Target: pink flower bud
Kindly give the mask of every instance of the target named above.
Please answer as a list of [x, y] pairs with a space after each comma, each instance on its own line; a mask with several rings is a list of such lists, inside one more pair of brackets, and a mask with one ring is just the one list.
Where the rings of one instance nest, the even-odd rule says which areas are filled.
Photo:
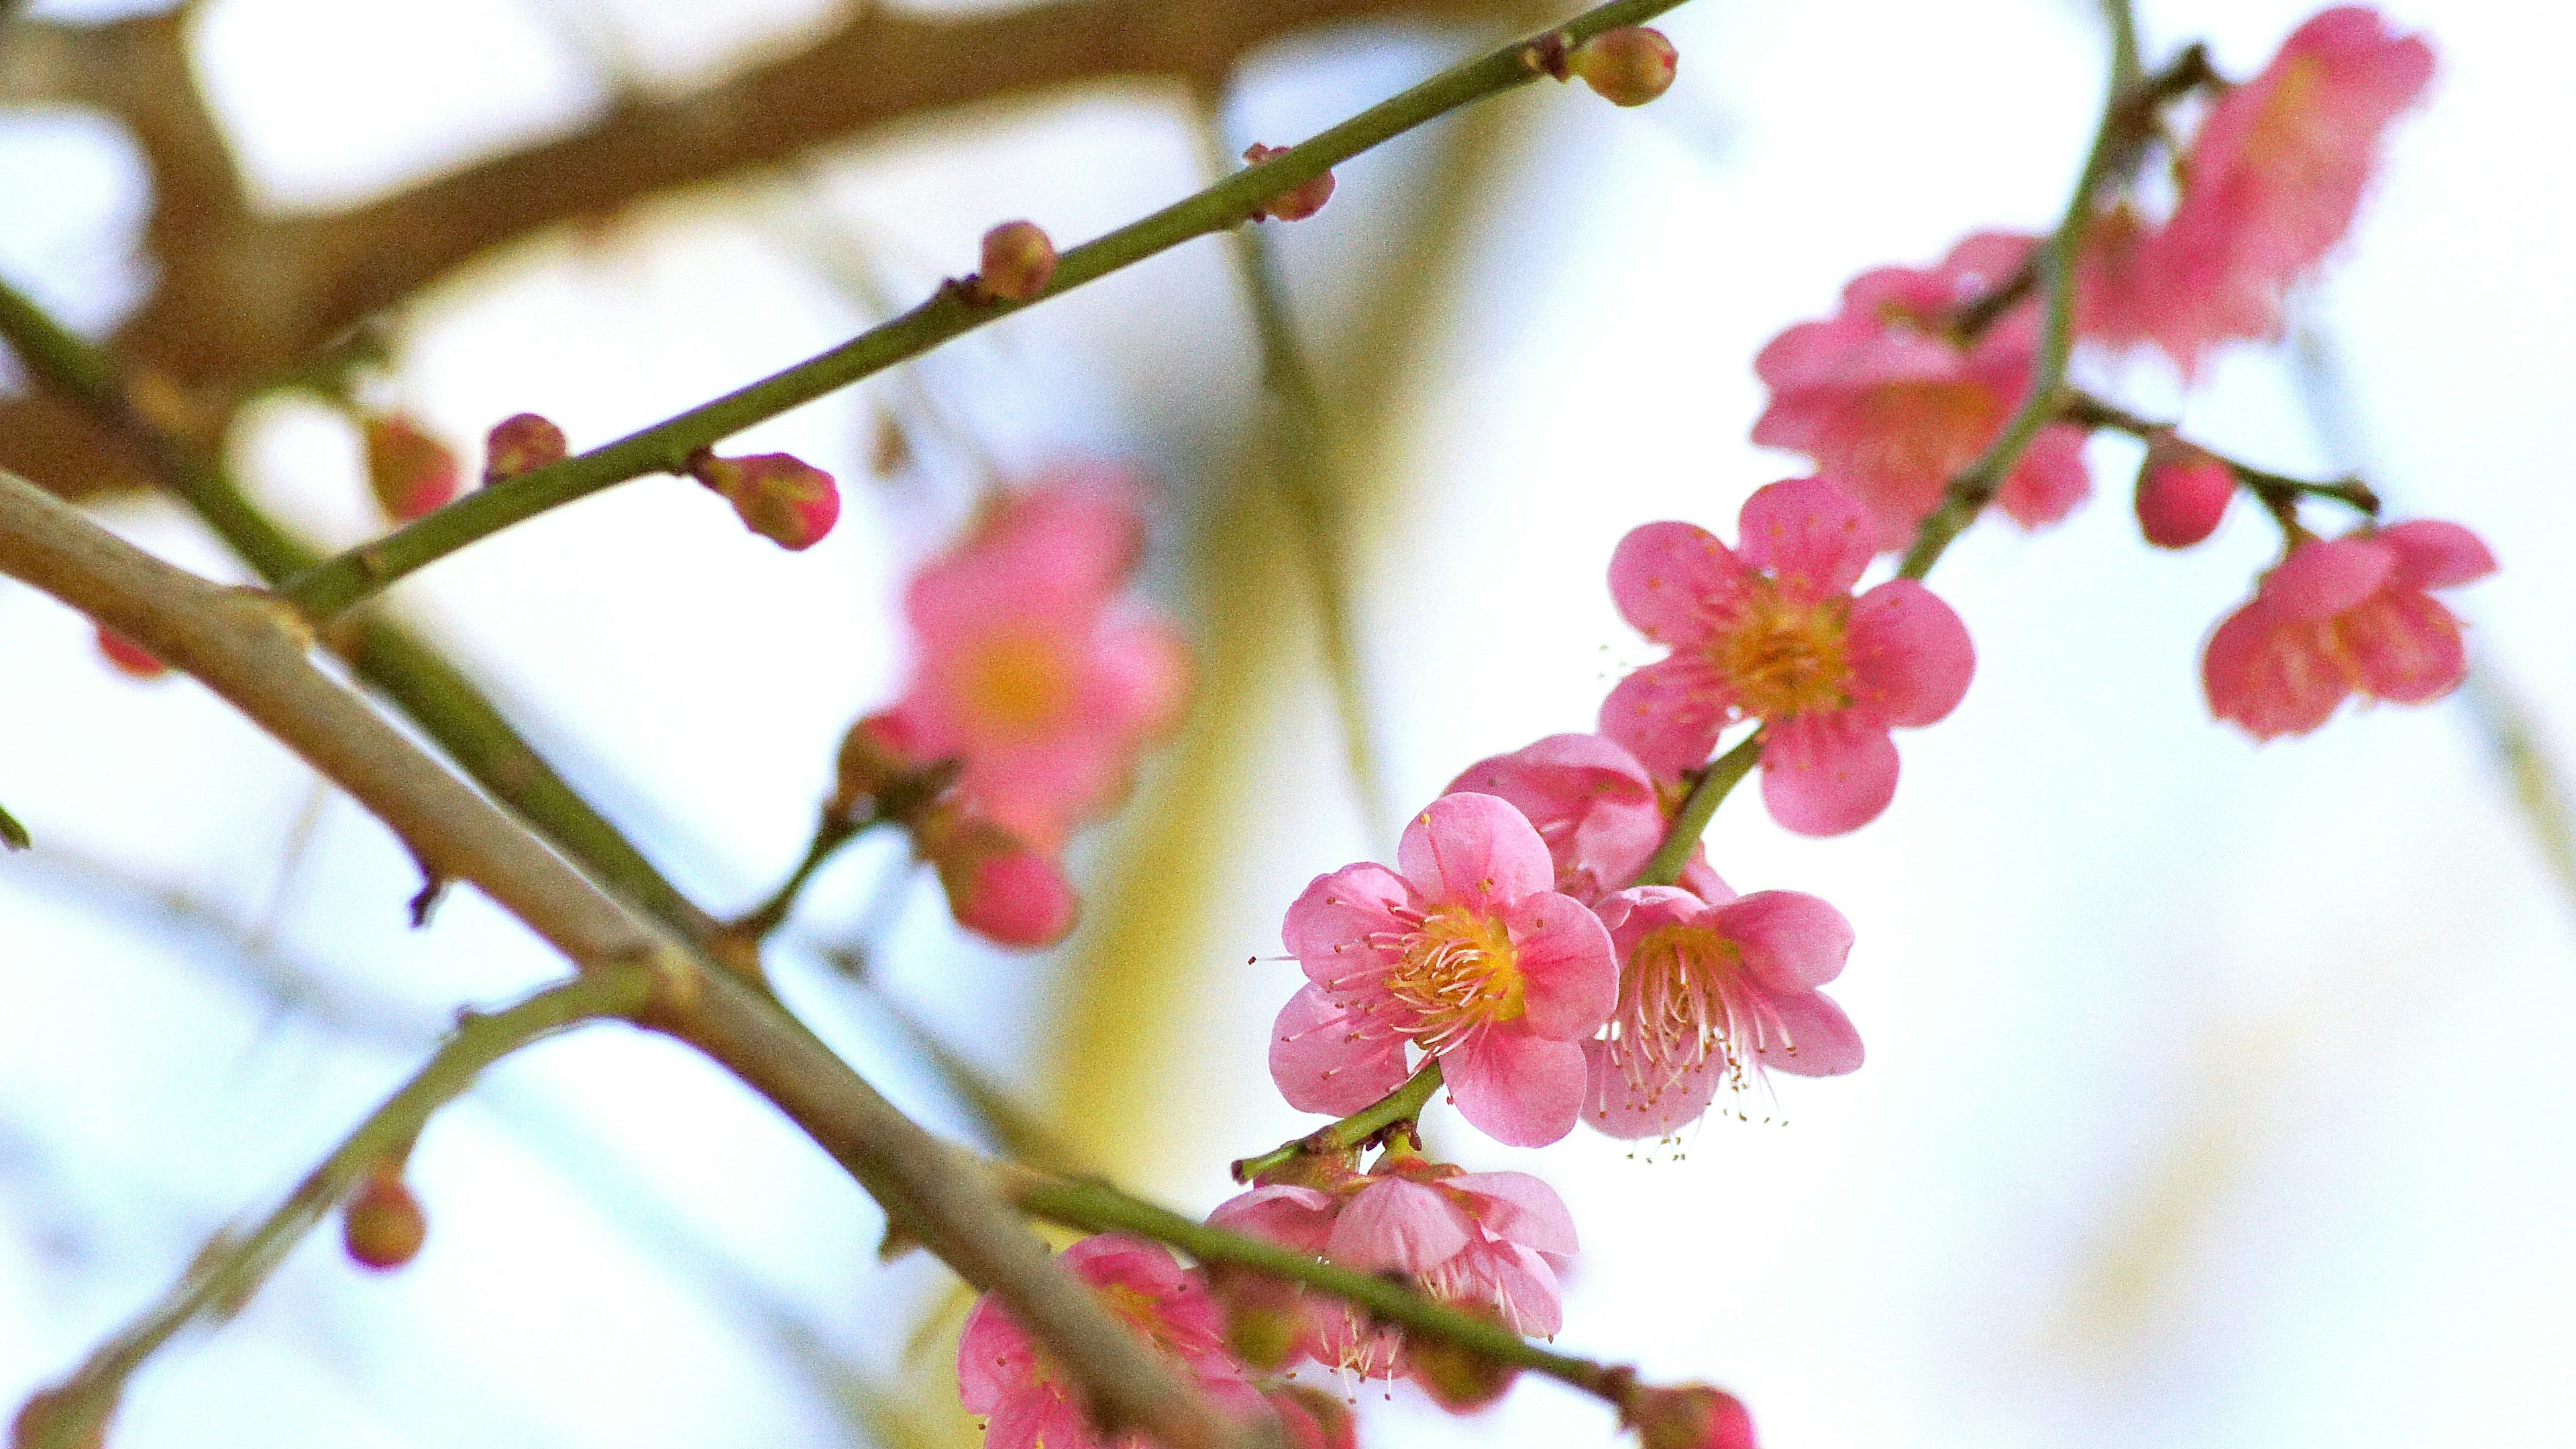
[[935, 865], [956, 921], [965, 928], [1000, 945], [1036, 948], [1054, 944], [1069, 934], [1077, 920], [1079, 901], [1071, 885], [1056, 864], [997, 825], [948, 805], [925, 810], [912, 824], [917, 850]]
[[1637, 1431], [1642, 1449], [1757, 1449], [1757, 1441], [1749, 1414], [1735, 1396], [1705, 1385], [1687, 1385], [1676, 1388], [1640, 1388], [1630, 1395], [1621, 1415], [1624, 1425]]
[[1047, 234], [1031, 221], [1015, 220], [994, 227], [982, 237], [979, 282], [982, 291], [990, 297], [1017, 302], [1029, 301], [1044, 291], [1056, 271], [1058, 254]]
[[531, 412], [510, 416], [494, 426], [487, 435], [484, 480], [488, 485], [564, 459], [568, 451], [565, 436], [553, 422]]
[[702, 450], [691, 462], [692, 473], [702, 483], [726, 497], [748, 528], [792, 551], [808, 548], [828, 534], [839, 515], [840, 499], [833, 477], [788, 454], [769, 454], [727, 459]]
[[96, 628], [96, 646], [104, 658], [119, 672], [137, 680], [150, 680], [163, 677], [170, 672], [168, 665], [133, 641], [99, 624]]
[[459, 466], [454, 453], [403, 415], [369, 415], [362, 423], [370, 487], [387, 516], [404, 521], [416, 519], [446, 504], [459, 490]]
[[370, 1172], [343, 1208], [343, 1242], [350, 1259], [375, 1271], [389, 1271], [407, 1264], [417, 1255], [425, 1240], [427, 1224], [420, 1202], [403, 1182], [397, 1165], [381, 1164]]
[[1565, 61], [1568, 72], [1579, 77], [1601, 97], [1623, 107], [1642, 105], [1659, 97], [1669, 89], [1677, 74], [1678, 52], [1662, 33], [1646, 26], [1624, 26], [1605, 31], [1572, 51]]
[[[1312, 216], [1324, 206], [1333, 193], [1336, 183], [1334, 175], [1329, 170], [1256, 206], [1249, 215], [1252, 220], [1298, 221]], [[1255, 143], [1244, 152], [1244, 161], [1257, 165], [1287, 153], [1288, 148]]]
[[2223, 461], [2165, 431], [2152, 437], [2137, 483], [2135, 507], [2145, 538], [2155, 546], [2174, 549], [2189, 547], [2205, 540], [2216, 530], [2236, 491], [2236, 474]]

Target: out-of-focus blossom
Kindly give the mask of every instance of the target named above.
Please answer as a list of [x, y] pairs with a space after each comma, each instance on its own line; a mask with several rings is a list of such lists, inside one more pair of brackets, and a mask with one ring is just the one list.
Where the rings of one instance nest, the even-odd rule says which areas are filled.
[[2370, 7], [2340, 6], [2321, 12], [2296, 29], [2263, 71], [2213, 105], [2183, 160], [2183, 185], [2171, 216], [2159, 227], [2120, 207], [2103, 217], [2079, 274], [2080, 320], [2085, 333], [2116, 345], [2149, 343], [2166, 352], [2188, 377], [2221, 341], [2279, 337], [2284, 293], [2322, 260], [2348, 232], [2374, 169], [2387, 126], [2421, 96], [2433, 73], [2434, 53], [2421, 36], [2399, 35]]
[[1670, 1388], [1641, 1388], [1633, 1391], [1623, 1411], [1623, 1423], [1637, 1433], [1641, 1449], [1759, 1449], [1749, 1412], [1735, 1396], [1709, 1386], [1693, 1384]]
[[1756, 492], [1742, 510], [1736, 551], [1693, 524], [1665, 521], [1641, 526], [1621, 541], [1610, 568], [1611, 591], [1627, 621], [1673, 653], [1623, 678], [1602, 705], [1600, 728], [1660, 777], [1673, 778], [1704, 763], [1724, 727], [1743, 718], [1765, 721], [1761, 762], [1765, 802], [1779, 823], [1802, 834], [1830, 836], [1875, 819], [1893, 796], [1899, 770], [1891, 729], [1929, 725], [1947, 715], [1964, 695], [1975, 664], [1972, 645], [1956, 613], [1917, 581], [1894, 578], [1855, 598], [1849, 593], [1872, 555], [1868, 517], [1849, 494], [1821, 478], [1772, 484]]
[[[1191, 1376], [1220, 1408], [1249, 1419], [1265, 1411], [1265, 1401], [1223, 1348], [1219, 1310], [1197, 1273], [1182, 1268], [1161, 1245], [1117, 1235], [1099, 1235], [1074, 1243], [1061, 1256], [1061, 1265], [1097, 1290], [1104, 1303], [1174, 1365]], [[959, 1343], [957, 1366], [961, 1400], [969, 1411], [986, 1418], [986, 1449], [1146, 1449], [1138, 1434], [1105, 1435], [1094, 1421], [1080, 1387], [1066, 1380], [1004, 1307], [989, 1294], [979, 1299], [968, 1315]]]
[[917, 852], [934, 865], [958, 924], [998, 944], [1026, 948], [1051, 946], [1070, 934], [1079, 916], [1079, 897], [1057, 862], [1006, 830], [951, 803], [942, 802], [917, 814], [911, 825]]
[[[1961, 310], [1995, 293], [2021, 269], [2035, 240], [2022, 234], [1978, 233], [1961, 241], [1935, 270], [1892, 267], [1867, 272], [1847, 285], [1841, 310], [1831, 319], [1794, 325], [1763, 348], [1754, 365], [1772, 398], [1751, 432], [1755, 442], [1808, 454], [1821, 472], [1847, 487], [1869, 509], [1874, 550], [1902, 549], [1940, 501], [1945, 485], [1994, 440], [2029, 388], [2041, 326], [2034, 304], [2015, 305], [1964, 345], [1955, 334]], [[2035, 528], [2063, 517], [2090, 492], [2079, 428], [2055, 423], [2042, 428], [2003, 482], [1995, 502], [2018, 523]]]
[[2136, 487], [2135, 508], [2144, 536], [2150, 543], [2163, 548], [2186, 548], [2204, 541], [2216, 530], [2236, 492], [2235, 471], [2224, 461], [2174, 436], [2170, 431], [2160, 431], [2151, 436]]
[[391, 414], [365, 416], [362, 429], [367, 470], [372, 492], [388, 517], [405, 521], [419, 518], [445, 505], [459, 491], [460, 469], [455, 453], [405, 415]]
[[2306, 539], [2264, 577], [2254, 597], [2220, 624], [2207, 642], [2202, 672], [2211, 711], [2263, 740], [2319, 728], [2351, 694], [2405, 704], [2426, 703], [2449, 693], [2466, 676], [2465, 646], [2459, 621], [2430, 591], [2463, 585], [2493, 573], [2497, 561], [2479, 536], [2458, 524], [2419, 519], [2331, 540]]
[[1633, 1138], [1664, 1136], [1701, 1117], [1722, 1088], [1739, 1093], [1759, 1087], [1765, 1069], [1814, 1077], [1855, 1071], [1863, 1059], [1860, 1038], [1839, 1006], [1817, 989], [1840, 974], [1854, 938], [1848, 921], [1828, 903], [1808, 894], [1775, 890], [1713, 903], [1680, 889], [1648, 886], [1622, 891], [1600, 906], [1622, 961], [1621, 995], [1606, 1037], [1585, 1044], [1591, 1073], [1584, 1119], [1607, 1136]]
[[1317, 878], [1287, 912], [1282, 936], [1310, 979], [1280, 1014], [1273, 1033], [1270, 1067], [1285, 1097], [1301, 1110], [1341, 1115], [1358, 1110], [1397, 1086], [1408, 1073], [1407, 1045], [1439, 1058], [1450, 1094], [1467, 1120], [1504, 1143], [1535, 1147], [1562, 1138], [1573, 1126], [1583, 1090], [1583, 1040], [1598, 1030], [1616, 999], [1616, 973], [1607, 932], [1584, 904], [1557, 891], [1548, 847], [1520, 812], [1503, 799], [1469, 792], [1442, 796], [1408, 826], [1399, 844], [1399, 871], [1366, 862]]

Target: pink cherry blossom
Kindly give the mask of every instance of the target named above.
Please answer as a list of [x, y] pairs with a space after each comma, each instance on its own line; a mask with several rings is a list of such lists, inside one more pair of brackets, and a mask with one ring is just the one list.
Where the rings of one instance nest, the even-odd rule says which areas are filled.
[[2160, 430], [2150, 439], [2136, 489], [2135, 506], [2143, 534], [2151, 544], [2165, 548], [2185, 548], [2202, 542], [2216, 530], [2236, 492], [2236, 474], [2224, 461], [2174, 436], [2169, 430]]
[[[1183, 1269], [1161, 1245], [1116, 1235], [1099, 1235], [1074, 1243], [1060, 1256], [1063, 1266], [1099, 1291], [1103, 1301], [1153, 1347], [1193, 1377], [1218, 1406], [1248, 1419], [1265, 1411], [1263, 1398], [1223, 1348], [1221, 1312], [1197, 1272]], [[1067, 1381], [1001, 1304], [988, 1293], [970, 1310], [960, 1339], [957, 1364], [961, 1399], [966, 1410], [986, 1418], [986, 1449], [1145, 1449], [1146, 1441], [1133, 1433], [1110, 1437], [1092, 1420], [1079, 1386]]]
[[1861, 1040], [1838, 1005], [1817, 989], [1840, 974], [1853, 940], [1850, 924], [1831, 905], [1809, 894], [1773, 890], [1715, 903], [1675, 888], [1648, 886], [1620, 892], [1600, 906], [1623, 964], [1620, 1000], [1607, 1036], [1586, 1044], [1590, 1078], [1585, 1115], [1590, 1125], [1615, 1138], [1664, 1136], [1701, 1117], [1722, 1088], [1734, 1094], [1761, 1089], [1766, 1069], [1808, 1076], [1840, 1075], [1862, 1064]]
[[[1992, 443], [2029, 388], [2040, 333], [2035, 305], [2014, 307], [1964, 346], [1952, 332], [1961, 308], [1994, 292], [2022, 265], [2035, 241], [2022, 235], [1980, 232], [1961, 241], [1935, 270], [1889, 267], [1865, 273], [1846, 286], [1842, 310], [1829, 320], [1794, 325], [1763, 348], [1754, 364], [1772, 399], [1751, 432], [1754, 442], [1806, 453], [1821, 472], [1846, 484], [1869, 509], [1874, 550], [1902, 549], [1939, 501], [1946, 483]], [[2044, 427], [2004, 482], [1996, 502], [2018, 523], [2035, 528], [2064, 518], [2090, 491], [2079, 429], [2064, 424]]]
[[1104, 812], [1124, 792], [1140, 748], [1176, 725], [1188, 689], [1184, 647], [1170, 629], [1119, 606], [1141, 550], [1142, 524], [1128, 479], [1104, 470], [1065, 470], [999, 502], [955, 547], [927, 564], [912, 581], [906, 604], [919, 652], [912, 683], [877, 728], [880, 744], [918, 763], [955, 759], [961, 767], [956, 792], [972, 809], [1052, 857], [1077, 825]]
[[1975, 665], [1972, 645], [1955, 612], [1915, 580], [1892, 579], [1855, 598], [1849, 593], [1872, 554], [1867, 515], [1849, 494], [1822, 478], [1770, 484], [1745, 503], [1736, 551], [1695, 525], [1670, 521], [1643, 525], [1622, 540], [1609, 570], [1613, 596], [1628, 622], [1673, 653], [1623, 678], [1601, 707], [1600, 728], [1659, 777], [1674, 778], [1704, 763], [1724, 727], [1746, 718], [1765, 721], [1762, 761], [1765, 802], [1779, 823], [1798, 833], [1830, 836], [1875, 819], [1893, 796], [1899, 767], [1890, 729], [1929, 725], [1946, 716], [1963, 696]]
[[1270, 1066], [1285, 1097], [1301, 1110], [1341, 1115], [1361, 1109], [1406, 1078], [1408, 1045], [1438, 1058], [1451, 1096], [1467, 1120], [1504, 1143], [1534, 1147], [1558, 1140], [1571, 1130], [1583, 1090], [1582, 1042], [1606, 1020], [1616, 995], [1616, 971], [1606, 930], [1582, 903], [1553, 889], [1555, 869], [1544, 841], [1516, 808], [1495, 797], [1465, 791], [1436, 800], [1403, 832], [1396, 871], [1370, 862], [1318, 877], [1287, 912], [1282, 936], [1311, 982], [1290, 999], [1275, 1027]]
[[[1467, 768], [1448, 787], [1448, 792], [1472, 791], [1500, 797], [1518, 808], [1547, 843], [1557, 874], [1556, 889], [1589, 905], [1634, 882], [1662, 842], [1682, 793], [1678, 781], [1658, 782], [1629, 751], [1601, 735], [1571, 733], [1548, 736], [1520, 750], [1482, 760]], [[1681, 883], [1713, 899], [1733, 894], [1708, 865], [1703, 850], [1694, 849]]]
[[2212, 712], [2262, 739], [2309, 732], [2323, 724], [2349, 695], [2417, 705], [2441, 698], [2459, 685], [2467, 671], [2464, 642], [2458, 619], [2429, 592], [2473, 582], [2496, 570], [2494, 555], [2477, 535], [2458, 524], [2419, 519], [2332, 540], [2306, 539], [2264, 577], [2254, 597], [2217, 626], [2206, 646], [2202, 676]]
[[2264, 71], [2213, 105], [2183, 161], [2184, 184], [2171, 216], [2159, 227], [2117, 210], [2106, 218], [2080, 272], [2081, 319], [2085, 333], [2116, 344], [2152, 343], [2191, 375], [2214, 345], [2235, 338], [2264, 339], [2281, 335], [2283, 293], [2324, 258], [2349, 230], [2371, 176], [2386, 127], [2421, 96], [2432, 75], [2434, 55], [2422, 37], [2395, 35], [2375, 9], [2342, 5], [2316, 14], [2289, 37]]

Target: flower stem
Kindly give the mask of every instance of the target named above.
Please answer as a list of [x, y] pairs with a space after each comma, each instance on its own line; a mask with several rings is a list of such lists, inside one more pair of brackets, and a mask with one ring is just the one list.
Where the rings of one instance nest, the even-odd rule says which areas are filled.
[[755, 942], [768, 936], [786, 921], [811, 878], [844, 845], [888, 819], [877, 812], [855, 817], [832, 810], [823, 812], [805, 854], [786, 880], [761, 904], [727, 925], [725, 934]]
[[1443, 1080], [1437, 1057], [1427, 1059], [1404, 1083], [1373, 1105], [1302, 1138], [1292, 1140], [1262, 1154], [1233, 1162], [1231, 1170], [1236, 1181], [1247, 1183], [1302, 1156], [1358, 1150], [1395, 1127], [1415, 1121]]
[[[335, 557], [287, 585], [284, 595], [313, 620], [325, 620], [426, 565], [542, 512], [646, 474], [685, 471], [686, 457], [741, 430], [894, 366], [986, 324], [1203, 235], [1243, 224], [1256, 208], [1358, 154], [1463, 106], [1544, 75], [1542, 37], [1519, 41], [1425, 81], [1260, 164], [1248, 166], [1196, 194], [1062, 255], [1049, 286], [1026, 303], [971, 298], [962, 287], [947, 286], [913, 309], [820, 355], [610, 444], [473, 492], [385, 537]], [[1570, 47], [1608, 29], [1641, 22], [1675, 7], [1683, 0], [1612, 0], [1571, 19], [1552, 33]]]
[[[2277, 517], [2285, 514], [2294, 520], [2296, 500], [2306, 495], [2330, 499], [2374, 517], [2382, 506], [2377, 494], [2357, 475], [2320, 483], [2262, 469], [2196, 443], [2191, 446], [2222, 464]], [[2108, 429], [2145, 441], [2176, 434], [2176, 425], [2154, 420], [2080, 389], [2067, 388], [2061, 393], [2060, 419], [2087, 428]]]
[[1637, 878], [1636, 885], [1674, 885], [1721, 802], [1759, 761], [1764, 733], [1759, 728], [1700, 771], [1686, 799], [1669, 826], [1663, 842]]
[[315, 1228], [377, 1162], [408, 1147], [434, 1113], [467, 1089], [484, 1069], [513, 1052], [566, 1029], [602, 1019], [624, 1018], [644, 1010], [653, 997], [659, 974], [649, 964], [629, 963], [598, 967], [489, 1015], [467, 1014], [438, 1050], [408, 1081], [362, 1121], [262, 1222], [245, 1234], [221, 1233], [211, 1240], [161, 1300], [97, 1349], [67, 1380], [38, 1397], [43, 1407], [29, 1416], [23, 1449], [74, 1449], [107, 1422], [131, 1373], [180, 1330], [200, 1316], [227, 1317], [239, 1311], [297, 1244]]

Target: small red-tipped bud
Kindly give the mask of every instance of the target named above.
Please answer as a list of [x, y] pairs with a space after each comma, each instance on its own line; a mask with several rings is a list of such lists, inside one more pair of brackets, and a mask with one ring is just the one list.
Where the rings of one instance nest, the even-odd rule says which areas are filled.
[[[1333, 173], [1329, 170], [1258, 205], [1250, 214], [1252, 220], [1298, 221], [1314, 215], [1325, 205], [1333, 193], [1336, 183]], [[1255, 143], [1242, 154], [1246, 163], [1257, 165], [1287, 153], [1288, 148]]]
[[1417, 1333], [1407, 1336], [1404, 1352], [1413, 1377], [1443, 1408], [1455, 1413], [1469, 1413], [1490, 1405], [1506, 1393], [1517, 1377], [1518, 1367], [1502, 1363], [1481, 1352], [1433, 1335]]
[[137, 680], [149, 680], [161, 678], [170, 672], [168, 665], [133, 641], [100, 624], [96, 629], [96, 646], [102, 656], [119, 672]]
[[855, 815], [865, 804], [880, 800], [918, 767], [897, 718], [881, 711], [861, 718], [847, 731], [838, 754], [836, 788], [829, 809], [844, 816]]
[[1059, 255], [1046, 233], [1031, 221], [1015, 220], [994, 227], [982, 237], [978, 285], [988, 297], [1017, 302], [1028, 301], [1043, 292], [1055, 273]]
[[1605, 31], [1575, 49], [1566, 57], [1566, 69], [1605, 99], [1623, 107], [1642, 105], [1659, 97], [1669, 89], [1677, 74], [1678, 54], [1669, 40], [1656, 29], [1638, 26], [1624, 26]]
[[2163, 548], [2184, 548], [2203, 542], [2217, 529], [2236, 491], [2236, 476], [2225, 462], [2162, 429], [2150, 437], [2146, 457], [2137, 482], [2135, 506], [2144, 536], [2150, 543]]
[[362, 423], [369, 483], [382, 509], [393, 519], [409, 521], [436, 510], [454, 497], [459, 489], [459, 465], [453, 452], [406, 417], [398, 414], [367, 416]]
[[1348, 1405], [1334, 1394], [1302, 1385], [1287, 1385], [1269, 1390], [1266, 1395], [1279, 1419], [1287, 1449], [1356, 1449], [1355, 1421]]
[[417, 1255], [425, 1240], [428, 1225], [420, 1202], [401, 1179], [399, 1168], [385, 1163], [370, 1171], [343, 1207], [343, 1243], [350, 1259], [371, 1270], [388, 1271], [406, 1265]]
[[833, 476], [784, 453], [723, 459], [703, 450], [691, 460], [692, 476], [727, 498], [748, 528], [794, 552], [813, 546], [829, 533], [839, 515], [840, 499]]
[[83, 1415], [76, 1404], [60, 1389], [48, 1389], [32, 1395], [12, 1418], [10, 1449], [29, 1449], [38, 1444], [75, 1446], [79, 1449], [103, 1449], [107, 1427], [103, 1416]]
[[1622, 1410], [1622, 1423], [1638, 1433], [1641, 1449], [1758, 1449], [1750, 1414], [1735, 1396], [1705, 1385], [1686, 1385], [1674, 1388], [1639, 1388], [1632, 1392]]
[[489, 485], [564, 459], [569, 451], [563, 432], [547, 418], [528, 412], [510, 416], [492, 427], [487, 435], [484, 482]]
[[1033, 948], [1056, 944], [1073, 930], [1080, 906], [1072, 885], [1055, 863], [997, 825], [948, 805], [925, 810], [912, 824], [917, 850], [934, 864], [959, 925], [1000, 945]]

